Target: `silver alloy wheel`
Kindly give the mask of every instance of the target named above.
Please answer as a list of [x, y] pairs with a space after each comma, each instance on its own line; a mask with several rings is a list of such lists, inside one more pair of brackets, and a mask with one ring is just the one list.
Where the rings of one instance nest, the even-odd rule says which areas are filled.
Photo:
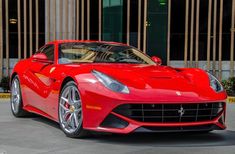
[[11, 91], [11, 102], [12, 110], [16, 115], [19, 111], [20, 103], [20, 91], [19, 80], [16, 78], [14, 78], [13, 82], [12, 80]]
[[71, 86], [66, 87], [62, 92], [61, 96], [60, 97], [59, 111], [60, 121], [62, 128], [68, 133], [74, 133], [77, 129], [81, 127], [82, 121], [82, 109], [80, 95], [78, 89], [74, 86], [71, 85]]

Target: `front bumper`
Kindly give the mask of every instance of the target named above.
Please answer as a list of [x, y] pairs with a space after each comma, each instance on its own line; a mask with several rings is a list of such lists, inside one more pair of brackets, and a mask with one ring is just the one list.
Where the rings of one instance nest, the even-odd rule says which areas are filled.
[[[154, 119], [155, 114], [154, 116], [153, 112], [154, 112], [158, 115], [157, 111], [153, 110], [153, 111], [144, 111], [141, 109], [140, 113], [136, 113], [132, 116], [133, 113], [121, 107], [130, 104], [135, 106], [139, 106], [149, 105], [147, 106], [163, 104], [159, 103], [132, 103], [128, 102], [123, 104], [119, 102], [117, 106], [110, 106], [106, 107], [98, 106], [86, 106], [86, 112], [84, 118], [84, 129], [105, 132], [120, 133], [125, 134], [133, 132], [166, 132], [199, 131], [206, 131], [217, 130], [226, 128], [225, 121], [226, 106], [225, 102], [192, 102], [188, 104], [191, 106], [202, 106], [198, 111], [195, 111], [198, 116], [194, 115], [194, 109], [185, 109], [183, 111], [179, 107], [172, 115], [168, 113], [170, 112], [163, 111], [162, 114], [160, 119], [157, 115]], [[145, 114], [148, 112], [152, 112], [148, 116], [152, 114], [153, 118], [151, 116], [150, 121], [146, 115], [141, 117], [135, 116], [135, 114]], [[167, 104], [170, 106], [180, 106], [187, 103], [175, 103], [173, 104]], [[202, 108], [205, 104], [209, 105], [210, 109], [205, 108], [205, 112]], [[218, 108], [213, 109], [212, 104], [223, 104], [221, 105], [217, 105]], [[172, 117], [168, 119], [161, 117], [162, 115], [164, 115], [167, 114], [167, 117]], [[181, 114], [179, 112], [184, 112], [184, 115], [180, 116], [174, 116], [177, 114]], [[119, 112], [120, 108], [123, 112]], [[191, 117], [187, 116], [191, 114]]]
[[120, 115], [113, 112], [111, 112], [111, 115], [113, 115], [117, 118], [118, 116], [118, 121], [116, 120], [109, 121], [109, 123], [106, 121], [107, 117], [101, 124], [97, 129], [97, 131], [101, 131], [117, 133], [121, 133], [142, 132], [175, 132], [196, 131], [205, 131], [218, 130], [222, 130], [226, 128], [224, 120], [224, 116], [225, 112], [224, 111], [219, 114], [219, 116], [212, 120], [205, 121], [191, 122], [168, 122], [164, 123], [148, 122], [139, 122]]
[[[226, 128], [225, 122], [226, 104], [225, 102], [226, 94], [220, 94], [221, 96], [216, 97], [216, 99], [212, 96], [208, 99], [200, 97], [191, 99], [186, 97], [182, 98], [183, 97], [168, 98], [162, 98], [165, 100], [159, 100], [149, 96], [148, 100], [136, 97], [129, 97], [129, 95], [120, 95], [115, 93], [111, 93], [106, 89], [99, 86], [96, 87], [92, 86], [88, 86], [85, 84], [80, 84], [81, 89], [86, 89], [80, 91], [82, 95], [83, 123], [83, 128], [89, 130], [105, 132], [120, 133], [125, 134], [133, 132], [149, 132], [188, 131], [207, 131]], [[134, 105], [142, 105], [146, 104], [149, 105], [170, 104], [174, 105], [185, 104], [210, 104], [213, 103], [223, 103], [222, 108], [218, 110], [217, 114], [208, 119], [194, 120], [168, 121], [151, 121], [139, 120], [129, 116], [126, 114], [121, 113], [116, 110], [120, 106], [129, 104]], [[179, 107], [176, 113], [181, 112]], [[158, 100], [157, 102], [153, 100]], [[135, 100], [132, 99], [135, 98]]]

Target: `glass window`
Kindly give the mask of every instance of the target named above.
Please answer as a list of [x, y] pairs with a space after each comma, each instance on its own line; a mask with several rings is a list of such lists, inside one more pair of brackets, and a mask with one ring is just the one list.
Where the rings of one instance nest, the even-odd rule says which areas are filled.
[[139, 18], [141, 21], [141, 17], [138, 16], [138, 0], [131, 0], [130, 3], [130, 28], [129, 27], [130, 33], [130, 45], [137, 47], [138, 47], [138, 22]]
[[147, 13], [147, 54], [151, 56], [155, 56], [154, 55], [158, 56], [163, 59], [163, 64], [166, 64], [166, 60], [167, 54], [166, 56], [167, 46], [167, 41], [166, 43], [167, 37], [167, 21], [168, 17], [167, 6], [167, 0], [148, 0]]
[[[170, 59], [173, 60], [184, 60], [184, 50], [185, 32], [185, 13], [186, 13], [185, 9], [186, 5], [185, 0], [172, 0], [171, 3], [171, 27], [170, 32], [171, 30], [170, 43]], [[190, 18], [190, 15], [189, 16]]]
[[119, 63], [140, 64], [148, 64], [155, 65], [155, 64], [150, 58], [146, 56], [135, 48], [133, 47], [122, 45], [113, 44], [97, 43], [64, 43], [59, 46], [59, 63], [63, 64], [68, 63]]
[[[186, 0], [172, 0], [171, 11], [171, 35], [170, 60], [184, 60], [184, 56], [185, 26], [185, 16]], [[232, 0], [225, 0], [223, 6], [223, 21], [222, 26], [223, 24], [222, 37], [222, 60], [230, 60], [230, 53], [231, 31], [231, 20], [232, 4]], [[207, 45], [208, 17], [208, 13], [209, 1], [203, 1], [200, 3], [199, 30], [199, 61], [203, 61], [207, 60]], [[211, 26], [210, 51], [210, 60], [213, 60], [213, 22], [213, 9], [214, 5], [212, 4]], [[189, 21], [188, 48], [188, 55], [187, 60], [189, 60], [190, 50], [190, 29], [191, 13], [189, 8]], [[216, 46], [216, 60], [218, 60], [219, 48], [219, 32], [217, 29]], [[220, 7], [218, 3], [217, 10], [217, 27], [219, 30], [219, 15]], [[191, 1], [188, 6], [191, 7]], [[196, 2], [195, 4], [195, 12], [196, 10]], [[194, 42], [195, 40], [195, 33], [194, 36]], [[195, 16], [196, 18], [196, 13]]]
[[110, 41], [123, 42], [123, 16], [124, 18], [123, 9], [123, 0], [103, 0], [103, 40]]
[[54, 61], [54, 45], [47, 45], [45, 46], [40, 49], [40, 53], [44, 53], [47, 57], [49, 60]]

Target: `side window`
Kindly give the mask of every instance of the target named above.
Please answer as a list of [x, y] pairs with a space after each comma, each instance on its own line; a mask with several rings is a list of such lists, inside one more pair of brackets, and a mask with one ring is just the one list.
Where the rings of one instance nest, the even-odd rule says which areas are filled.
[[54, 61], [54, 45], [46, 45], [46, 46], [41, 49], [40, 48], [41, 53], [44, 53], [47, 57], [49, 60]]

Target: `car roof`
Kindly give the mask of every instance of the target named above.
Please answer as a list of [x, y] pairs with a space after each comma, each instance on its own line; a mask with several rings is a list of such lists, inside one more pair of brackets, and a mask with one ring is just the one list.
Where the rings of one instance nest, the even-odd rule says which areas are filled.
[[90, 40], [55, 40], [50, 42], [46, 43], [49, 44], [59, 43], [57, 44], [66, 43], [70, 43], [77, 42], [80, 43], [78, 42], [83, 43], [100, 43], [105, 44], [120, 45], [127, 46], [127, 44], [122, 43], [118, 42], [104, 41]]

